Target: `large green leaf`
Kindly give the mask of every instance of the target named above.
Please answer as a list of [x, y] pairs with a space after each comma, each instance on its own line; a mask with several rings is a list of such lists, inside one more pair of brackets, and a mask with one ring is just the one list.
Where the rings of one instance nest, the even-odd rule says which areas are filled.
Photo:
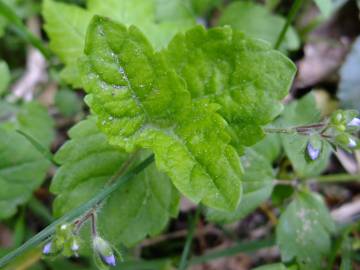
[[23, 136], [16, 132], [16, 129], [23, 131], [44, 144], [44, 146], [48, 146], [49, 142], [53, 139], [53, 122], [46, 112], [46, 110], [36, 103], [28, 103], [19, 108], [1, 101], [0, 102], [0, 183], [1, 187], [0, 192], [0, 219], [7, 218], [16, 213], [17, 206], [23, 204], [30, 198], [32, 193], [42, 182], [50, 165], [49, 161]]
[[[89, 0], [87, 10], [76, 6], [58, 2], [51, 0], [45, 0], [43, 6], [43, 15], [45, 19], [45, 29], [50, 38], [50, 47], [66, 65], [62, 73], [64, 79], [75, 86], [79, 87], [79, 72], [77, 68], [77, 60], [82, 54], [84, 47], [85, 36], [87, 27], [93, 15], [101, 15], [109, 17], [117, 21], [128, 25], [133, 24], [140, 27], [157, 48], [165, 46], [174, 34], [184, 30], [193, 25], [195, 21], [187, 6], [179, 0], [172, 0], [168, 1], [158, 0]], [[164, 14], [173, 14], [177, 15], [165, 17]]]
[[193, 99], [206, 99], [221, 105], [219, 112], [230, 125], [233, 139], [233, 145], [241, 152], [242, 146], [254, 144], [264, 136], [261, 126], [269, 123], [281, 112], [283, 107], [280, 101], [286, 96], [291, 85], [296, 69], [294, 64], [280, 52], [273, 50], [266, 42], [246, 37], [241, 33], [230, 28], [215, 28], [207, 30], [200, 26], [192, 29], [183, 34], [178, 34], [170, 43], [166, 53], [168, 59], [175, 68], [177, 72], [185, 81]]
[[242, 158], [242, 162], [244, 166], [245, 172], [242, 180], [244, 192], [242, 200], [240, 204], [236, 210], [232, 212], [228, 212], [210, 209], [207, 212], [207, 217], [210, 221], [220, 223], [230, 223], [243, 218], [250, 213], [255, 210], [258, 206], [269, 198], [273, 189], [274, 172], [270, 161], [266, 157], [250, 148], [247, 150]]
[[[290, 160], [297, 175], [301, 177], [309, 177], [318, 175], [327, 167], [331, 151], [331, 147], [326, 141], [322, 141], [322, 149], [318, 158], [312, 162], [308, 160], [306, 152], [306, 147], [309, 140], [309, 136], [294, 134], [281, 134], [280, 136], [286, 154]], [[317, 108], [316, 102], [314, 97], [311, 93], [299, 100], [293, 102], [286, 107], [281, 118], [278, 122], [279, 126], [286, 128], [310, 124], [319, 123], [321, 119], [320, 112]]]
[[360, 94], [359, 96], [360, 90], [360, 38], [357, 38], [353, 46], [351, 51], [347, 57], [341, 69], [340, 74], [340, 79], [341, 77], [339, 88], [339, 93], [338, 95], [342, 106], [349, 109], [355, 109], [360, 111]]
[[[153, 164], [112, 194], [102, 206], [98, 214], [98, 225], [101, 235], [115, 243], [121, 242], [127, 245], [131, 245], [141, 240], [147, 236], [159, 233], [166, 225], [170, 217], [176, 215], [178, 210], [179, 195], [165, 174], [158, 172]], [[60, 216], [72, 209], [79, 206], [91, 198], [103, 188], [109, 180], [120, 168], [122, 163], [128, 158], [128, 154], [116, 147], [107, 143], [106, 136], [98, 130], [94, 117], [79, 123], [69, 131], [69, 135], [71, 139], [62, 146], [55, 156], [56, 161], [61, 164], [51, 184], [51, 191], [57, 194], [54, 204], [54, 210], [55, 216]]]
[[277, 242], [280, 248], [282, 259], [286, 262], [296, 258], [301, 270], [314, 269], [312, 270], [322, 269], [322, 259], [330, 250], [331, 244], [330, 237], [330, 233], [334, 231], [335, 227], [334, 223], [324, 203], [318, 194], [309, 192], [299, 192], [293, 202], [292, 201], [281, 216], [276, 231]]
[[235, 209], [238, 204], [241, 193], [241, 186], [240, 182], [241, 170], [240, 161], [235, 150], [229, 144], [231, 138], [226, 131], [227, 127], [226, 123], [216, 112], [219, 106], [202, 99], [192, 101], [189, 93], [183, 80], [171, 69], [162, 53], [156, 53], [146, 39], [136, 27], [128, 28], [102, 17], [95, 17], [89, 27], [85, 51], [86, 57], [83, 62], [84, 78], [83, 84], [89, 94], [86, 100], [93, 112], [98, 115], [100, 127], [108, 136], [110, 143], [124, 148], [130, 152], [139, 147], [152, 149], [154, 151], [158, 168], [169, 175], [176, 187], [183, 193], [195, 202], [201, 201], [209, 206], [220, 209]]
[[[219, 20], [218, 25], [229, 25], [236, 29], [243, 31], [250, 36], [268, 41], [270, 43], [274, 46], [281, 31], [285, 23], [285, 19], [278, 15], [271, 14], [265, 6], [248, 1], [237, 1], [228, 5], [223, 12]], [[286, 50], [294, 50], [298, 49], [300, 44], [298, 36], [294, 29], [290, 27], [285, 37], [282, 48]]]

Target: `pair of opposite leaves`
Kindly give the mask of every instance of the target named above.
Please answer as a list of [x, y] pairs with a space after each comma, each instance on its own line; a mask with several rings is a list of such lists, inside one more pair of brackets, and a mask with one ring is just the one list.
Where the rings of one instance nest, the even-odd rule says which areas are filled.
[[166, 49], [155, 51], [145, 37], [137, 28], [132, 26], [128, 28], [103, 17], [95, 16], [88, 27], [85, 48], [85, 54], [80, 63], [84, 87], [89, 94], [86, 98], [87, 103], [97, 116], [100, 129], [107, 135], [110, 143], [131, 152], [139, 147], [151, 149], [154, 153], [158, 169], [168, 174], [176, 187], [185, 195], [194, 201], [222, 210], [235, 210], [242, 195], [241, 182], [242, 169], [239, 158], [244, 146], [252, 145], [263, 137], [263, 132], [261, 127], [272, 121], [282, 110], [281, 100], [287, 93], [293, 79], [296, 69], [292, 62], [278, 51], [272, 50], [268, 44], [259, 40], [248, 38], [241, 33], [226, 27], [207, 30], [198, 25], [184, 34], [177, 34]]

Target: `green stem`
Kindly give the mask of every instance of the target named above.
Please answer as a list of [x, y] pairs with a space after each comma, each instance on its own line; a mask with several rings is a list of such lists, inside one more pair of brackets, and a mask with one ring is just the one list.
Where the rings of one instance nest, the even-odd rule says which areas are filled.
[[14, 26], [16, 31], [19, 36], [31, 44], [35, 47], [43, 54], [45, 58], [49, 59], [51, 54], [50, 50], [46, 47], [44, 46], [42, 41], [38, 38], [31, 32], [29, 31], [22, 21], [12, 9], [11, 7], [10, 7], [5, 3], [1, 0], [0, 1], [0, 16], [2, 16], [8, 20], [11, 24], [11, 26]]
[[199, 219], [200, 213], [200, 206], [198, 206], [196, 210], [195, 215], [192, 217], [188, 233], [183, 251], [178, 269], [179, 270], [184, 270], [187, 268], [188, 264], [188, 259], [191, 246], [195, 230], [197, 224]]
[[300, 9], [304, 1], [305, 0], [295, 0], [291, 8], [287, 17], [286, 23], [284, 25], [278, 37], [274, 47], [275, 49], [279, 49], [285, 37], [287, 31], [290, 25], [293, 21], [295, 17]]
[[65, 215], [60, 218], [56, 220], [40, 232], [23, 244], [23, 245], [9, 253], [7, 255], [0, 259], [0, 268], [4, 267], [8, 263], [13, 259], [21, 255], [26, 251], [32, 247], [37, 245], [53, 234], [55, 231], [57, 226], [71, 221], [80, 216], [87, 211], [104, 200], [106, 198], [113, 192], [130, 180], [135, 176], [141, 172], [149, 165], [153, 162], [154, 159], [153, 154], [133, 169], [118, 178], [116, 182], [112, 185], [107, 186], [94, 197], [79, 207], [71, 211]]
[[360, 181], [360, 174], [353, 174], [355, 175], [347, 174], [333, 174], [329, 175], [322, 175], [310, 180], [313, 180], [317, 182], [341, 182], [356, 181]]

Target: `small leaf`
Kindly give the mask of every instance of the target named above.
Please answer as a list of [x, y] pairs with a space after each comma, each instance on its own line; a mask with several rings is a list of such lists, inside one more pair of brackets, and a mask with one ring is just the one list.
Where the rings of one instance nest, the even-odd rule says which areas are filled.
[[[282, 134], [280, 135], [285, 152], [291, 162], [296, 173], [301, 177], [317, 176], [327, 167], [331, 151], [330, 145], [325, 141], [321, 139], [322, 149], [317, 159], [310, 162], [307, 154], [308, 136], [296, 134]], [[321, 120], [320, 113], [316, 107], [316, 103], [313, 94], [309, 94], [299, 100], [290, 103], [285, 109], [277, 123], [281, 127], [287, 128], [297, 126], [317, 123]]]
[[325, 17], [329, 17], [332, 13], [334, 9], [333, 4], [331, 0], [315, 0], [316, 5], [317, 5], [321, 12]]
[[209, 209], [207, 212], [207, 217], [210, 221], [220, 223], [230, 223], [243, 218], [250, 213], [255, 210], [258, 206], [269, 198], [273, 189], [274, 172], [270, 161], [260, 153], [257, 152], [250, 148], [245, 152], [245, 156], [242, 157], [242, 161], [245, 171], [243, 178], [243, 184], [244, 192], [242, 200], [240, 204], [236, 210], [232, 212], [227, 212]]
[[322, 269], [322, 258], [329, 253], [331, 244], [330, 237], [330, 233], [335, 230], [335, 226], [327, 208], [319, 195], [315, 193], [305, 192], [299, 192], [294, 200], [288, 206], [285, 211], [281, 214], [279, 222], [276, 229], [277, 242], [281, 251], [282, 260], [286, 262], [296, 259], [300, 266], [300, 269]]
[[25, 104], [21, 107], [16, 107], [7, 103], [0, 101], [0, 176], [0, 219], [7, 218], [15, 214], [17, 206], [22, 204], [29, 200], [33, 192], [42, 182], [51, 163], [24, 137], [15, 131], [19, 129], [26, 132], [44, 144], [44, 147], [48, 147], [50, 141], [53, 137], [53, 122], [44, 108], [34, 102]]
[[69, 117], [74, 116], [80, 112], [81, 112], [82, 106], [82, 102], [75, 92], [67, 89], [62, 89], [58, 91], [57, 92], [55, 98], [55, 104], [59, 110], [64, 116]]
[[[131, 245], [141, 240], [147, 236], [159, 233], [166, 225], [170, 217], [177, 215], [179, 199], [178, 194], [167, 177], [156, 170], [155, 165], [152, 165], [112, 194], [102, 206], [98, 214], [98, 226], [101, 235], [115, 244], [122, 242], [127, 245]], [[61, 216], [70, 210], [79, 206], [91, 198], [105, 186], [108, 181], [120, 168], [122, 163], [127, 159], [128, 155], [116, 147], [109, 145], [104, 134], [100, 133], [96, 126], [94, 117], [79, 123], [69, 131], [69, 135], [71, 139], [62, 146], [55, 156], [56, 161], [61, 164], [51, 184], [51, 191], [57, 195], [54, 204], [54, 211], [56, 216]]]
[[[220, 17], [218, 25], [229, 25], [236, 29], [240, 30], [252, 37], [266, 40], [274, 46], [279, 35], [285, 23], [285, 19], [278, 15], [271, 14], [264, 6], [248, 1], [236, 1], [227, 6]], [[299, 38], [293, 27], [290, 27], [285, 37], [282, 48], [286, 50], [295, 50], [299, 48], [300, 43]]]

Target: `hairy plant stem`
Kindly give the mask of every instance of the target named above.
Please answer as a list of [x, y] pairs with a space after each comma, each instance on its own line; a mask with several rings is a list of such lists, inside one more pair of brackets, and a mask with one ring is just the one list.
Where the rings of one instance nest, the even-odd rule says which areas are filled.
[[286, 180], [278, 179], [274, 179], [273, 182], [276, 185], [285, 185], [290, 186], [297, 187], [301, 184], [302, 184], [306, 182], [329, 183], [337, 183], [353, 181], [360, 181], [360, 173], [356, 174], [340, 174], [322, 175], [312, 178], [304, 179]]
[[189, 262], [188, 261], [189, 254], [193, 238], [196, 226], [198, 222], [200, 214], [201, 209], [200, 204], [197, 208], [195, 213], [190, 222], [188, 235], [186, 239], [185, 245], [183, 251], [178, 269], [179, 270], [185, 270], [187, 267]]
[[71, 211], [65, 215], [58, 219], [53, 222], [40, 232], [31, 238], [26, 242], [18, 248], [12, 251], [0, 259], [0, 268], [4, 267], [8, 263], [13, 259], [21, 255], [32, 247], [36, 246], [45, 240], [55, 232], [56, 227], [64, 223], [70, 222], [82, 215], [91, 209], [96, 205], [100, 203], [105, 199], [112, 193], [140, 173], [148, 166], [152, 163], [154, 159], [154, 155], [152, 155], [146, 159], [134, 168], [129, 171], [125, 174], [119, 177], [117, 177], [113, 184], [107, 186], [91, 199], [79, 207]]
[[322, 123], [318, 123], [306, 125], [292, 127], [286, 128], [264, 128], [264, 131], [267, 133], [278, 133], [289, 134], [293, 134], [297, 133], [303, 135], [308, 135], [310, 131], [319, 129], [321, 130], [320, 135], [323, 136], [327, 136], [324, 134], [324, 130], [326, 130], [327, 124], [328, 123], [324, 122]]
[[274, 47], [275, 49], [279, 49], [285, 37], [287, 31], [290, 25], [293, 21], [295, 17], [299, 11], [304, 2], [304, 0], [295, 0], [291, 8], [287, 17], [286, 23], [284, 25], [278, 37]]

